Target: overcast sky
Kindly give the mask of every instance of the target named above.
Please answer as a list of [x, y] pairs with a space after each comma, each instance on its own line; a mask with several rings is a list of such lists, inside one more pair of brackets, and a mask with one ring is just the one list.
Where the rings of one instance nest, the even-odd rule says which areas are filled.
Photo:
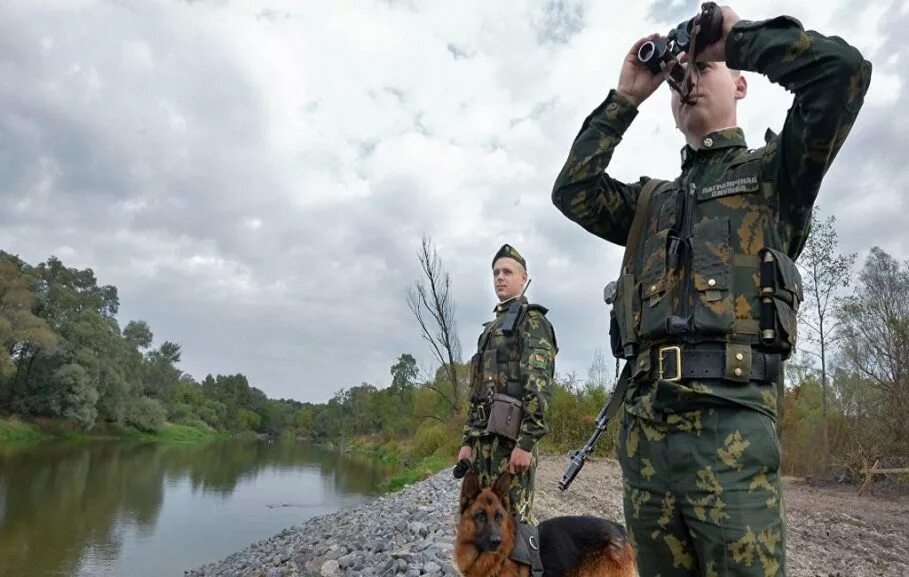
[[[416, 255], [422, 234], [431, 236], [453, 278], [460, 337], [467, 357], [494, 303], [489, 267], [491, 256], [504, 241], [515, 245], [529, 262], [531, 300], [548, 306], [560, 346], [556, 370], [585, 375], [596, 349], [608, 348], [602, 288], [618, 268], [621, 251], [570, 223], [550, 204], [551, 187], [583, 119], [616, 83], [621, 60], [635, 39], [653, 31], [663, 33], [696, 12], [697, 2], [560, 1], [522, 2], [353, 1], [3, 0], [0, 4], [0, 248], [35, 264], [54, 254], [69, 266], [93, 268], [101, 283], [119, 287], [121, 327], [134, 318], [148, 321], [158, 343], [167, 338], [183, 345], [182, 369], [195, 377], [241, 372], [270, 396], [324, 402], [338, 389], [365, 382], [386, 387], [392, 362], [403, 352], [413, 353], [428, 370], [432, 361], [406, 306], [405, 290], [418, 276]], [[822, 189], [819, 205], [838, 216], [843, 250], [865, 253], [874, 243], [903, 260], [909, 255], [904, 186], [909, 180], [906, 74], [909, 1], [765, 0], [732, 5], [743, 18], [759, 20], [787, 12], [807, 27], [845, 38], [874, 63], [874, 74], [865, 107]], [[668, 89], [663, 88], [642, 107], [612, 163], [612, 175], [632, 181], [644, 174], [671, 178], [678, 174], [681, 139], [670, 118]], [[780, 129], [792, 95], [749, 73], [749, 92], [738, 117], [752, 147], [762, 145], [765, 128]]]

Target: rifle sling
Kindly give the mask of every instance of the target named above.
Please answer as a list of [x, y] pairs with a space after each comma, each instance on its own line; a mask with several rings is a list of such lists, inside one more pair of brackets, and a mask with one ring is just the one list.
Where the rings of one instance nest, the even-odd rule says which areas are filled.
[[617, 413], [620, 406], [624, 403], [624, 399], [631, 375], [631, 363], [626, 363], [621, 372], [615, 388], [607, 404], [604, 417], [605, 421], [609, 421]]

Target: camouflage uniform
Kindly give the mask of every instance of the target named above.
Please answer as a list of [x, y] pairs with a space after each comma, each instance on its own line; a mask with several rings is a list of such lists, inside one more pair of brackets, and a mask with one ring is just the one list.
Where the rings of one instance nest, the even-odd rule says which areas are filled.
[[[632, 377], [626, 396], [626, 413], [618, 445], [624, 477], [626, 522], [636, 546], [641, 576], [785, 575], [785, 529], [779, 477], [780, 449], [775, 429], [778, 371], [763, 370], [761, 379], [752, 378], [756, 360], [779, 363], [795, 345], [797, 309], [802, 296], [801, 281], [794, 263], [806, 240], [812, 210], [823, 176], [851, 129], [870, 82], [871, 65], [841, 39], [807, 31], [794, 19], [782, 17], [762, 22], [739, 21], [727, 36], [726, 57], [729, 68], [759, 72], [796, 94], [781, 134], [767, 133], [765, 147], [748, 151], [741, 129], [729, 128], [705, 136], [698, 151], [687, 146], [682, 151], [682, 174], [668, 185], [656, 189], [649, 202], [639, 245], [634, 247], [633, 264], [623, 270], [615, 303], [624, 345], [631, 344]], [[639, 196], [648, 178], [627, 185], [604, 174], [613, 152], [637, 112], [633, 105], [614, 91], [585, 121], [554, 187], [553, 202], [567, 216], [598, 237], [625, 246]], [[712, 349], [722, 368], [708, 380], [676, 371], [676, 351], [688, 355]], [[762, 260], [769, 255], [774, 296], [766, 300], [762, 319]], [[766, 336], [767, 317], [773, 330]]]
[[[548, 431], [544, 417], [550, 401], [555, 357], [557, 349], [553, 327], [545, 317], [547, 309], [539, 305], [528, 304], [526, 297], [518, 297], [522, 309], [512, 335], [506, 335], [501, 328], [513, 299], [495, 306], [496, 319], [487, 323], [478, 341], [478, 350], [471, 362], [471, 401], [462, 444], [473, 447], [473, 469], [479, 475], [482, 486], [491, 486], [500, 473], [506, 470], [515, 445], [533, 454], [530, 469], [514, 476], [510, 492], [511, 507], [520, 521], [527, 523], [536, 523], [532, 513], [535, 471], [537, 463], [537, 442]], [[523, 403], [522, 423], [517, 441], [486, 432], [488, 400], [492, 393], [503, 393], [520, 398]]]

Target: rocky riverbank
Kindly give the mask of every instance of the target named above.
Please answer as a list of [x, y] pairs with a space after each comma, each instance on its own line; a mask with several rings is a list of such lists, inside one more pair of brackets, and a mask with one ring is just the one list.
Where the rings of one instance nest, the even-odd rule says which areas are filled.
[[186, 573], [187, 577], [344, 577], [351, 576], [373, 577], [402, 575], [406, 577], [432, 576], [453, 577], [458, 575], [451, 558], [459, 485], [448, 469], [426, 480], [367, 504], [309, 520], [218, 562]]
[[[221, 561], [186, 573], [192, 577], [382, 577], [457, 576], [451, 557], [459, 484], [447, 469], [427, 480], [361, 506], [307, 521]], [[788, 564], [787, 573], [791, 577], [899, 577], [909, 576], [909, 498], [902, 496], [892, 498], [855, 496], [855, 487], [814, 487], [798, 479], [786, 479], [784, 486], [789, 531], [787, 545]], [[562, 493], [555, 487], [564, 467], [564, 457], [543, 456], [537, 472], [536, 516], [541, 520], [560, 514], [593, 514], [621, 521], [621, 475], [616, 461], [598, 460], [587, 464], [569, 491]]]

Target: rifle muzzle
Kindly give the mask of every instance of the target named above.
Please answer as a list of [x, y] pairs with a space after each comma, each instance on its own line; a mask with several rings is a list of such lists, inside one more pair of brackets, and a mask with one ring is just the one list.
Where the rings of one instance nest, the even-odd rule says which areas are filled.
[[569, 461], [569, 463], [561, 479], [558, 484], [560, 490], [564, 491], [567, 490], [581, 469], [584, 463], [584, 459], [580, 456], [578, 452], [573, 452]]

